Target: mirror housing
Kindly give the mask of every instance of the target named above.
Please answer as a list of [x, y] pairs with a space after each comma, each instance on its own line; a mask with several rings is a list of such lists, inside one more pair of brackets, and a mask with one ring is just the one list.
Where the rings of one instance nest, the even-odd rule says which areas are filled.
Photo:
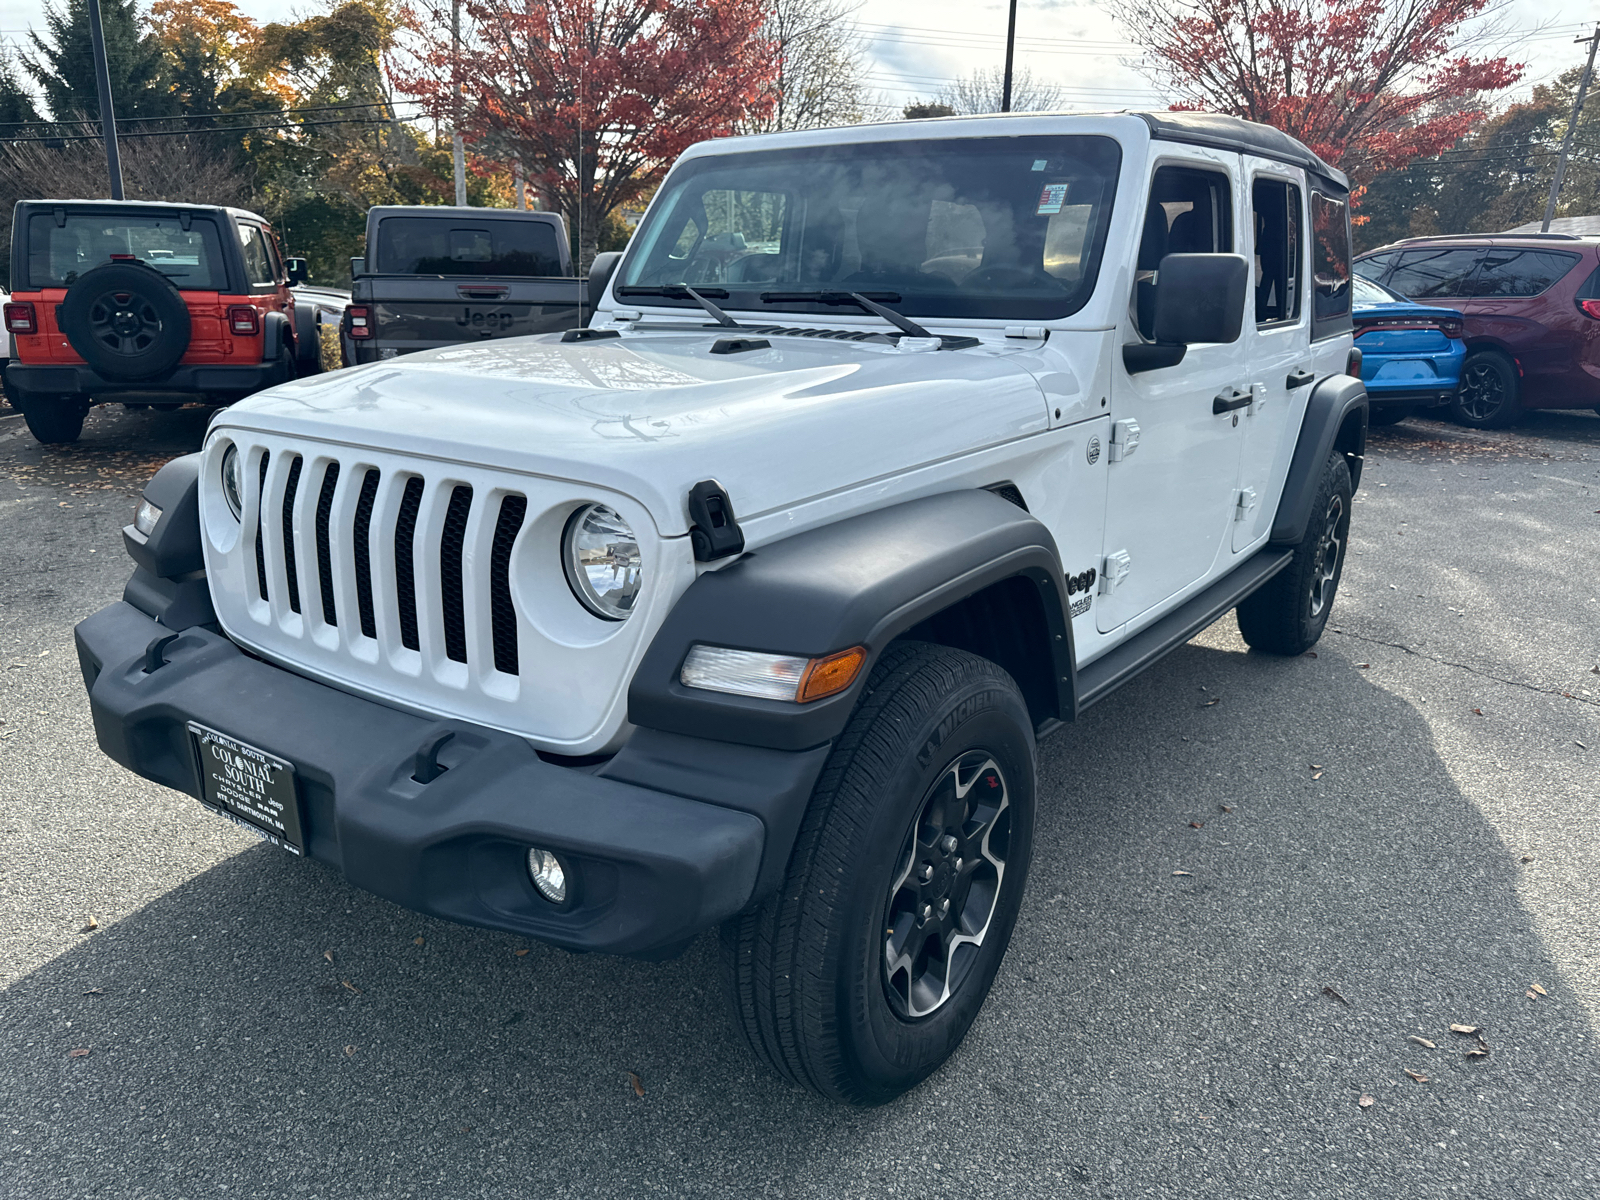
[[1249, 264], [1243, 256], [1230, 254], [1171, 254], [1161, 259], [1157, 276], [1154, 312], [1154, 342], [1124, 345], [1124, 363], [1130, 373], [1171, 366], [1181, 362], [1189, 345], [1199, 343], [1233, 343], [1241, 334], [1249, 277]]
[[308, 261], [302, 257], [292, 256], [284, 258], [284, 263], [288, 283], [292, 286], [308, 283], [309, 277]]
[[593, 314], [599, 305], [622, 256], [622, 252], [613, 251], [597, 254], [590, 265], [586, 285], [586, 302], [588, 309], [585, 324], [592, 320]]

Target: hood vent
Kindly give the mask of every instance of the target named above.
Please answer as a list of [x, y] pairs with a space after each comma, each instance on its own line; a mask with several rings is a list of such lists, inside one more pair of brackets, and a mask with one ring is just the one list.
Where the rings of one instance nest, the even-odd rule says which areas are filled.
[[742, 325], [741, 328], [750, 332], [768, 336], [800, 337], [886, 344], [895, 344], [898, 335], [893, 336], [873, 331], [855, 331], [776, 326]]

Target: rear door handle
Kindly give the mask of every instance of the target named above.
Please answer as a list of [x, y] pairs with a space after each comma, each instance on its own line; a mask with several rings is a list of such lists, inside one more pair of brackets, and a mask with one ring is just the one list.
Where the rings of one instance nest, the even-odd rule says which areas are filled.
[[1235, 388], [1230, 388], [1214, 397], [1213, 403], [1213, 414], [1221, 414], [1249, 406], [1253, 399], [1253, 393], [1249, 391], [1240, 391]]
[[1292, 390], [1313, 383], [1316, 377], [1313, 372], [1302, 369], [1293, 372], [1288, 375], [1286, 381], [1286, 388]]
[[491, 300], [504, 299], [509, 293], [509, 288], [504, 286], [473, 286], [461, 285], [457, 287], [458, 296], [464, 299]]

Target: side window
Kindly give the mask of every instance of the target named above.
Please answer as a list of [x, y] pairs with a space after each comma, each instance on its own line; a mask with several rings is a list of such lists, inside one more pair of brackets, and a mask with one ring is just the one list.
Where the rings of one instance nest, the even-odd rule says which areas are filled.
[[1472, 295], [1482, 297], [1531, 297], [1541, 294], [1573, 268], [1580, 259], [1578, 255], [1551, 251], [1494, 249], [1489, 251], [1472, 283]]
[[247, 283], [252, 287], [275, 285], [275, 273], [262, 230], [257, 226], [241, 223], [237, 227], [241, 243]]
[[1301, 312], [1302, 270], [1303, 253], [1301, 235], [1301, 193], [1298, 187], [1278, 180], [1258, 179], [1253, 185], [1255, 313], [1259, 325], [1298, 321]]
[[1136, 267], [1133, 306], [1137, 327], [1144, 338], [1153, 340], [1155, 291], [1161, 259], [1172, 253], [1225, 253], [1233, 251], [1232, 210], [1230, 180], [1220, 171], [1166, 165], [1156, 169], [1147, 206]]
[[1320, 326], [1325, 322], [1332, 322], [1332, 327], [1314, 329], [1313, 337], [1348, 330], [1351, 307], [1349, 216], [1347, 202], [1313, 191], [1311, 204], [1312, 232], [1313, 323]]
[[1406, 251], [1399, 256], [1399, 260], [1385, 286], [1411, 299], [1467, 296], [1472, 294], [1472, 276], [1484, 254], [1480, 249], [1434, 249]]

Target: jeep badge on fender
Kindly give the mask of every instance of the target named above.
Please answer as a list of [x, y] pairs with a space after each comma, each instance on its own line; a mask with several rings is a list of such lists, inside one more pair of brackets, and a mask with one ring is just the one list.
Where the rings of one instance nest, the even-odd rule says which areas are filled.
[[[715, 928], [737, 1021], [754, 1054], [797, 1085], [854, 1105], [889, 1101], [940, 1068], [978, 1014], [1013, 936], [1034, 849], [1037, 742], [1231, 610], [1253, 649], [1296, 656], [1318, 641], [1337, 596], [1366, 437], [1367, 395], [1345, 370], [1352, 342], [1348, 181], [1283, 132], [1228, 117], [1164, 114], [1011, 115], [721, 139], [691, 147], [663, 182], [625, 253], [597, 258], [586, 285], [597, 306], [589, 328], [464, 342], [276, 387], [218, 414], [199, 453], [171, 462], [152, 479], [125, 540], [136, 567], [124, 597], [80, 624], [76, 636], [101, 747], [118, 761], [409, 909], [584, 950], [661, 959]], [[446, 209], [444, 227], [379, 234], [376, 266], [512, 253]], [[480, 278], [447, 311], [502, 302]]]

